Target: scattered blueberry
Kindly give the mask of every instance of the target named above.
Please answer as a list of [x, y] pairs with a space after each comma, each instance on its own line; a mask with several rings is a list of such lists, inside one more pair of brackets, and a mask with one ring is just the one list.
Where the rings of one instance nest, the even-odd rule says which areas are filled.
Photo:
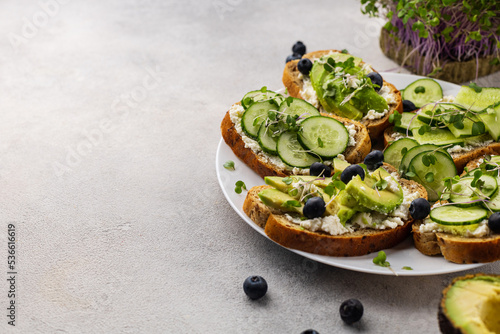
[[496, 233], [500, 233], [500, 212], [495, 212], [489, 217], [488, 222], [488, 226], [491, 230], [492, 232]]
[[409, 211], [414, 220], [420, 220], [425, 218], [429, 215], [430, 211], [430, 205], [428, 201], [426, 199], [422, 198], [418, 198], [412, 201], [410, 206]]
[[403, 107], [403, 112], [410, 112], [417, 109], [413, 102], [409, 100], [404, 100], [402, 101]]
[[355, 299], [350, 299], [343, 302], [340, 307], [340, 315], [343, 321], [350, 325], [351, 324], [360, 320], [363, 314], [363, 306], [359, 300]]
[[293, 60], [300, 59], [301, 59], [302, 56], [298, 54], [294, 54], [296, 53], [289, 55], [286, 59], [286, 63], [287, 63]]
[[[371, 81], [374, 86], [375, 91], [379, 92], [383, 85], [383, 79], [381, 75], [377, 72], [372, 72], [368, 74], [367, 77], [371, 79]], [[378, 85], [378, 87], [376, 86], [374, 85]]]
[[306, 47], [301, 41], [297, 41], [292, 47], [292, 52], [298, 54], [302, 56], [306, 53]]
[[299, 71], [300, 72], [305, 75], [309, 75], [310, 70], [311, 71], [313, 64], [308, 58], [303, 58], [298, 62], [297, 67]]
[[312, 197], [308, 199], [303, 208], [303, 213], [306, 218], [311, 219], [317, 218], [322, 216], [326, 210], [325, 205], [326, 205], [324, 201], [321, 197]]
[[259, 276], [250, 276], [244, 281], [243, 286], [243, 288], [245, 293], [250, 299], [254, 300], [258, 299], [262, 297], [266, 294], [268, 288], [267, 283], [263, 277]]
[[309, 329], [304, 331], [300, 334], [319, 334], [319, 332], [316, 332], [318, 331], [311, 329]]
[[367, 166], [368, 170], [374, 170], [382, 166], [383, 164], [384, 156], [383, 152], [382, 152], [378, 150], [374, 150], [367, 155], [364, 160], [364, 164]]
[[310, 167], [310, 175], [315, 176], [330, 177], [331, 175], [331, 171], [330, 167], [318, 162], [314, 162]]
[[341, 181], [347, 184], [351, 179], [357, 175], [361, 175], [360, 176], [363, 181], [365, 177], [365, 173], [364, 170], [361, 166], [357, 165], [351, 165], [344, 169], [344, 170], [341, 174]]

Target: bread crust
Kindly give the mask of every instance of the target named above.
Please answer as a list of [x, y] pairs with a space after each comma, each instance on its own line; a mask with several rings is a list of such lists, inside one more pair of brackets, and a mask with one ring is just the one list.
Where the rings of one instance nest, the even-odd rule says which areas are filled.
[[[400, 112], [403, 110], [401, 93], [395, 86], [389, 83], [384, 80], [384, 86], [388, 86], [390, 90], [396, 97], [396, 103], [385, 116], [377, 120], [359, 120], [367, 129], [371, 138], [374, 139], [380, 136], [386, 127], [390, 126], [389, 119], [390, 114], [396, 110]], [[299, 98], [303, 98], [300, 92], [303, 87], [302, 79], [299, 79], [299, 73], [297, 66], [299, 60], [294, 60], [287, 63], [283, 73], [282, 82], [287, 89], [290, 96]], [[321, 50], [305, 54], [302, 58], [319, 58], [331, 52], [342, 52], [337, 50]]]
[[[234, 124], [231, 119], [228, 111], [225, 115], [221, 124], [221, 130], [222, 136], [226, 143], [232, 150], [237, 157], [239, 158], [253, 170], [262, 177], [269, 176], [283, 176], [290, 175], [291, 171], [276, 166], [269, 163], [246, 146], [241, 136], [237, 131]], [[347, 147], [343, 154], [347, 162], [354, 164], [362, 162], [371, 149], [371, 141], [366, 128], [360, 123], [349, 119], [327, 114], [321, 114], [324, 116], [332, 117], [346, 125], [350, 124], [354, 124], [356, 129], [356, 146]]]
[[[479, 147], [475, 149], [468, 152], [456, 153], [451, 155], [455, 164], [458, 173], [461, 174], [463, 171], [465, 166], [472, 160], [482, 157], [487, 154], [494, 155], [500, 155], [500, 142], [493, 142], [488, 145], [483, 147]], [[393, 141], [393, 137], [392, 137], [395, 132], [392, 125], [384, 131], [384, 147], [387, 147], [390, 142]]]
[[[393, 229], [381, 230], [361, 229], [352, 233], [336, 236], [331, 235], [323, 232], [314, 232], [300, 228], [301, 227], [291, 222], [278, 210], [270, 208], [263, 204], [260, 200], [257, 194], [264, 189], [272, 187], [269, 186], [258, 186], [250, 189], [245, 199], [243, 210], [256, 224], [265, 229], [265, 232], [270, 239], [285, 247], [322, 255], [342, 257], [347, 256], [360, 256], [384, 249], [390, 248], [402, 242], [410, 233], [413, 219], [409, 219], [403, 225]], [[405, 186], [420, 192], [421, 197], [427, 198], [427, 193], [423, 187], [412, 181], [401, 179]], [[386, 165], [390, 172], [394, 171], [391, 166]]]

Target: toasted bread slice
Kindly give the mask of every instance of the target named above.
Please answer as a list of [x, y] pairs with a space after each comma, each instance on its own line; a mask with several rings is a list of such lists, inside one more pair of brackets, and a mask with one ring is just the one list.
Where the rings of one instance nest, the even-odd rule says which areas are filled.
[[[500, 154], [500, 142], [493, 142], [486, 146], [478, 147], [470, 151], [466, 152], [455, 153], [451, 153], [451, 157], [452, 157], [457, 169], [457, 173], [461, 174], [464, 168], [471, 160], [479, 158], [485, 155], [485, 154], [496, 155]], [[384, 132], [384, 145], [386, 148], [388, 144], [401, 136], [399, 133], [394, 131], [393, 126], [387, 128]]]
[[[221, 129], [222, 135], [227, 145], [231, 148], [235, 155], [239, 158], [261, 177], [270, 176], [284, 176], [292, 174], [292, 168], [288, 167], [278, 166], [269, 160], [267, 155], [261, 152], [256, 153], [251, 148], [246, 145], [241, 136], [236, 129], [235, 125], [232, 121], [228, 110], [221, 124]], [[345, 125], [354, 124], [356, 132], [355, 140], [357, 145], [347, 147], [343, 154], [346, 161], [353, 164], [362, 162], [371, 149], [371, 142], [366, 128], [361, 123], [348, 119], [332, 115], [322, 114], [336, 119]]]
[[[413, 225], [412, 231], [415, 247], [422, 253], [429, 256], [441, 255], [449, 261], [456, 263], [485, 263], [500, 260], [500, 234], [494, 234], [488, 237], [478, 238], [464, 237], [442, 232], [438, 233], [434, 232], [420, 232], [419, 227], [424, 222], [420, 221], [419, 223]], [[474, 169], [479, 167], [481, 157], [467, 162], [466, 167], [470, 170]]]
[[[384, 86], [388, 87], [390, 92], [395, 95], [395, 103], [390, 105], [390, 111], [382, 118], [375, 120], [365, 119], [359, 121], [367, 127], [370, 137], [375, 138], [379, 137], [386, 128], [390, 125], [389, 120], [390, 114], [395, 110], [402, 112], [403, 108], [401, 94], [399, 90], [393, 85], [384, 80]], [[302, 77], [297, 68], [298, 60], [294, 60], [287, 63], [284, 70], [282, 80], [284, 85], [287, 89], [290, 96], [306, 99], [301, 93], [303, 89], [303, 82]], [[341, 52], [337, 50], [322, 50], [305, 54], [302, 58], [308, 58], [312, 60], [316, 59], [333, 52]]]
[[422, 253], [429, 256], [436, 255], [443, 255], [445, 259], [451, 262], [462, 264], [481, 263], [486, 263], [500, 260], [500, 234], [494, 234], [488, 237], [474, 238], [462, 237], [448, 233], [420, 232], [419, 227], [422, 222], [413, 225], [412, 229], [415, 247]]
[[[285, 215], [276, 209], [270, 208], [263, 204], [258, 196], [258, 192], [271, 187], [264, 185], [251, 188], [248, 192], [243, 207], [243, 211], [259, 226], [263, 228], [270, 239], [285, 247], [322, 255], [335, 256], [360, 256], [384, 249], [390, 248], [401, 242], [410, 235], [413, 219], [406, 220], [403, 225], [393, 229], [380, 230], [366, 229], [360, 229], [354, 232], [336, 236], [320, 231], [314, 232], [304, 229], [288, 220]], [[413, 191], [418, 191], [421, 197], [427, 198], [427, 194], [424, 188], [416, 182], [400, 179], [401, 184]], [[390, 172], [395, 170], [388, 167]]]

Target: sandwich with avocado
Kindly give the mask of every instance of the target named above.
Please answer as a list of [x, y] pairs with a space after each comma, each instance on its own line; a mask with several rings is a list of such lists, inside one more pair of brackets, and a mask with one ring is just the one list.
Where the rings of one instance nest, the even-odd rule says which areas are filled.
[[322, 255], [337, 256], [359, 256], [395, 246], [409, 236], [412, 224], [418, 217], [423, 202], [428, 206], [426, 190], [420, 185], [412, 181], [401, 179], [390, 165], [376, 166], [370, 171], [364, 164], [352, 165], [340, 159], [333, 159], [334, 173], [332, 177], [310, 176], [264, 177], [266, 185], [251, 188], [248, 192], [242, 210], [258, 225], [263, 228], [269, 238], [285, 247]]
[[307, 101], [325, 113], [332, 114], [358, 121], [367, 127], [371, 138], [376, 138], [390, 125], [388, 121], [389, 115], [396, 110], [402, 111], [402, 101], [400, 92], [391, 84], [383, 80], [382, 76], [360, 58], [350, 55], [346, 51], [328, 50], [306, 53], [301, 59], [292, 60], [286, 63], [282, 80], [290, 96], [301, 98]]

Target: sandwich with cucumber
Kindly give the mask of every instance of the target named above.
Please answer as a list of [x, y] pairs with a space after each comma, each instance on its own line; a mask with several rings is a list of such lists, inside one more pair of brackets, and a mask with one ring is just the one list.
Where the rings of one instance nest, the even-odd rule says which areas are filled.
[[444, 179], [444, 187], [439, 200], [432, 208], [428, 217], [424, 220], [415, 224], [412, 229], [415, 246], [419, 251], [426, 255], [443, 255], [445, 259], [455, 263], [481, 263], [492, 262], [500, 260], [500, 155], [493, 156], [487, 155], [469, 162], [461, 176], [451, 176]]
[[352, 163], [362, 162], [366, 155], [370, 152], [371, 144], [367, 129], [359, 122], [337, 116], [324, 114], [308, 102], [301, 99], [290, 97], [271, 91], [265, 88], [247, 93], [239, 103], [235, 103], [226, 114], [221, 124], [222, 137], [235, 154], [239, 158], [261, 177], [270, 176], [309, 175], [311, 165], [316, 162], [331, 167], [334, 158], [338, 157]]
[[304, 99], [326, 113], [332, 114], [358, 121], [367, 127], [371, 138], [377, 138], [390, 125], [388, 121], [390, 114], [396, 110], [402, 111], [402, 101], [400, 92], [391, 84], [383, 80], [382, 76], [360, 58], [350, 55], [346, 51], [328, 50], [306, 53], [299, 59], [288, 61], [285, 67], [282, 80], [290, 96]]
[[375, 164], [372, 170], [368, 170], [365, 164], [352, 165], [340, 159], [333, 159], [334, 173], [332, 177], [318, 176], [304, 176], [294, 175], [286, 177], [265, 177], [265, 185], [253, 187], [248, 191], [242, 210], [258, 225], [263, 228], [269, 238], [285, 247], [312, 253], [331, 256], [359, 256], [395, 246], [409, 236], [414, 219], [422, 219], [418, 215], [429, 206], [425, 189], [418, 183], [400, 178], [392, 166]]
[[[418, 109], [411, 112], [405, 112], [393, 115], [391, 120], [395, 125], [386, 129], [384, 133], [384, 141], [386, 146], [395, 144], [401, 152], [405, 152], [417, 146], [433, 145], [438, 146], [445, 152], [449, 153], [459, 174], [469, 161], [487, 154], [500, 154], [500, 88], [481, 88], [474, 84], [461, 87], [456, 97], [450, 96], [443, 97], [442, 90], [439, 84], [431, 79], [420, 79], [411, 84], [403, 90], [403, 97], [412, 101]], [[401, 161], [402, 168], [406, 168], [405, 161]], [[398, 158], [396, 153], [394, 159]]]

